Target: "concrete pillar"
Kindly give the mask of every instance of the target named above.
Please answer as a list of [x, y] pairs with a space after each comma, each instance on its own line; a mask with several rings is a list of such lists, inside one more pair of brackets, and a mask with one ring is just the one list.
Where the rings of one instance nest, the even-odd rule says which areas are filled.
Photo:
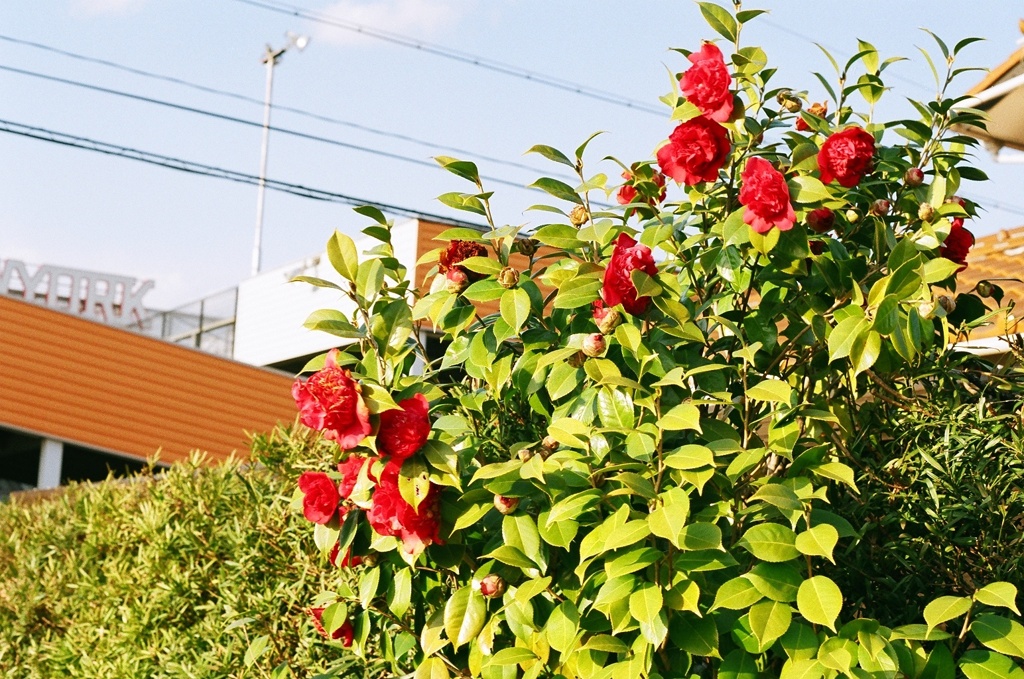
[[37, 481], [37, 487], [41, 489], [54, 488], [60, 486], [63, 455], [63, 442], [50, 439], [43, 439], [41, 447]]

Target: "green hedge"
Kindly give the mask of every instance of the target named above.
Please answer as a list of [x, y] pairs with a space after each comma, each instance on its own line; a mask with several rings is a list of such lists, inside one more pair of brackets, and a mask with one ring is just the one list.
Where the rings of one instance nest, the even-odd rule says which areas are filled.
[[[307, 522], [291, 507], [294, 479], [303, 456], [325, 454], [303, 439], [282, 431], [254, 439], [254, 461], [265, 462], [248, 467], [236, 460], [208, 467], [200, 455], [156, 477], [73, 486], [54, 498], [31, 503], [15, 501], [0, 504], [0, 674], [21, 679], [61, 677], [225, 677], [268, 676], [269, 669], [286, 662], [300, 676], [328, 671], [343, 655], [318, 639], [302, 609], [343, 574], [320, 563]], [[247, 667], [245, 655], [252, 641], [266, 635], [268, 644], [258, 663]], [[291, 676], [283, 668], [271, 676]]]

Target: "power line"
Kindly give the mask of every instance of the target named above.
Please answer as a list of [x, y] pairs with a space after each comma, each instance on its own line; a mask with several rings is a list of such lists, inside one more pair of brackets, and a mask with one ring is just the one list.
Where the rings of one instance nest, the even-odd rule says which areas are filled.
[[666, 113], [664, 109], [608, 91], [595, 88], [502, 62], [463, 52], [403, 35], [347, 21], [332, 15], [312, 11], [269, 0], [233, 0], [240, 3], [267, 10], [350, 31], [373, 38], [488, 70], [604, 102], [663, 117]]
[[[0, 65], [0, 70], [36, 78], [142, 102], [166, 107], [181, 111], [200, 115], [245, 126], [262, 128], [262, 123], [232, 116], [127, 92], [4, 65]], [[438, 167], [436, 162], [414, 158], [335, 139], [318, 136], [292, 129], [270, 126], [270, 130], [278, 133], [353, 150], [434, 169]], [[526, 188], [522, 183], [509, 180], [481, 175], [481, 179], [500, 184], [522, 189]]]
[[[84, 62], [100, 65], [124, 72], [185, 87], [206, 93], [230, 98], [262, 107], [266, 104], [262, 100], [239, 93], [215, 88], [175, 77], [144, 70], [107, 60], [72, 52], [40, 43], [0, 34], [0, 40], [19, 45], [31, 47]], [[460, 156], [468, 156], [491, 163], [499, 164], [533, 172], [543, 172], [532, 166], [487, 155], [478, 152], [424, 140], [404, 134], [382, 130], [355, 122], [327, 116], [302, 109], [277, 104], [273, 104], [271, 108], [331, 124], [347, 127], [379, 136], [410, 143]]]
[[[87, 138], [10, 121], [0, 120], [0, 131], [18, 136], [129, 159], [191, 174], [218, 178], [249, 185], [255, 185], [260, 181], [257, 176], [228, 169], [199, 163]], [[315, 200], [356, 206], [369, 205], [391, 214], [405, 216], [423, 218], [445, 224], [482, 227], [478, 224], [395, 205], [272, 179], [265, 179], [266, 187], [273, 190]]]

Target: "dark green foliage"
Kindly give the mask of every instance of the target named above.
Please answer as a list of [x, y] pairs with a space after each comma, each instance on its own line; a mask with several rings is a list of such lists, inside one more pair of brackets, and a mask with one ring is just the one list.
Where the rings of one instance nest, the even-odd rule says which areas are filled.
[[1021, 420], [1024, 372], [1020, 367], [998, 370], [976, 357], [953, 353], [939, 356], [926, 373], [908, 374], [862, 411], [867, 417], [862, 434], [852, 447], [863, 465], [857, 479], [860, 495], [847, 494], [835, 498], [836, 511], [852, 521], [864, 538], [849, 548], [832, 574], [852, 603], [891, 624], [917, 622], [920, 609], [937, 594], [968, 596], [983, 584], [998, 580], [1024, 587], [1024, 445]]
[[[124, 677], [206, 677], [291, 676], [286, 670], [272, 675], [271, 670], [286, 661], [299, 676], [326, 670], [341, 655], [316, 636], [303, 609], [344, 575], [322, 563], [313, 546], [308, 522], [291, 505], [296, 474], [292, 468], [322, 450], [311, 451], [308, 440], [281, 431], [254, 440], [255, 460], [273, 464], [245, 466], [239, 460], [208, 468], [198, 456], [160, 476], [73, 486], [55, 498], [29, 504], [14, 501], [0, 505], [0, 675], [22, 679], [67, 676], [113, 679]], [[243, 660], [251, 640], [268, 635], [268, 649], [250, 669]]]

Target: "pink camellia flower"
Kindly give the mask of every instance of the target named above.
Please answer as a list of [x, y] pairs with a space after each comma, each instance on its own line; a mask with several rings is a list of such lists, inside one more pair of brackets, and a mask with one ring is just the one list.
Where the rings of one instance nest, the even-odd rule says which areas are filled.
[[727, 131], [723, 126], [706, 116], [698, 116], [681, 124], [670, 134], [668, 142], [657, 151], [657, 159], [659, 166], [665, 174], [676, 181], [689, 186], [705, 181], [714, 181], [728, 159], [731, 148]]
[[834, 180], [838, 181], [841, 186], [848, 188], [856, 186], [865, 174], [871, 170], [873, 157], [875, 150], [875, 142], [873, 136], [861, 128], [854, 126], [833, 134], [823, 143], [817, 158], [822, 182], [828, 184]]
[[341, 498], [336, 484], [327, 474], [320, 472], [305, 472], [300, 477], [297, 485], [304, 494], [303, 501], [303, 512], [306, 519], [316, 524], [327, 524], [336, 516]]
[[621, 304], [628, 314], [638, 315], [645, 312], [650, 301], [649, 297], [639, 297], [630, 276], [632, 271], [640, 270], [653, 277], [658, 273], [650, 248], [638, 243], [626, 233], [620, 233], [616, 241], [611, 259], [606, 269], [601, 295], [606, 305], [611, 306]]
[[439, 541], [440, 519], [439, 487], [432, 483], [425, 498], [420, 502], [418, 511], [403, 498], [398, 487], [399, 466], [390, 461], [382, 470], [372, 498], [372, 507], [367, 513], [367, 519], [372, 529], [380, 535], [397, 537], [401, 540], [403, 548], [408, 554], [419, 555], [428, 545]]
[[392, 461], [400, 465], [402, 461], [419, 451], [427, 441], [431, 427], [428, 414], [429, 405], [423, 394], [417, 394], [412, 397], [399, 402], [400, 410], [385, 410], [380, 415], [380, 424], [376, 438], [378, 451], [390, 457]]
[[321, 607], [308, 608], [307, 613], [311, 616], [315, 629], [322, 637], [340, 641], [345, 648], [351, 647], [354, 637], [354, 631], [350, 620], [346, 620], [339, 628], [329, 635], [322, 622], [323, 614], [325, 609]]
[[338, 349], [332, 349], [327, 355], [325, 367], [303, 382], [300, 378], [293, 384], [292, 394], [300, 411], [300, 420], [304, 425], [324, 433], [325, 438], [336, 441], [343, 450], [354, 448], [370, 433], [369, 411], [362, 398], [360, 386], [351, 376], [350, 372], [338, 366], [337, 361]]
[[743, 216], [744, 222], [748, 224], [758, 233], [765, 234], [774, 226], [781, 231], [791, 230], [796, 218], [785, 177], [768, 161], [759, 157], [752, 157], [748, 162], [741, 176], [742, 185], [739, 195], [739, 200], [746, 208]]
[[964, 271], [967, 267], [967, 257], [975, 242], [974, 235], [964, 227], [964, 220], [958, 217], [951, 220], [951, 229], [948, 235], [940, 247], [940, 255], [945, 258], [961, 265], [957, 272]]
[[697, 107], [702, 114], [717, 122], [725, 122], [733, 112], [733, 95], [731, 89], [732, 81], [721, 51], [715, 44], [706, 41], [699, 51], [691, 54], [688, 58], [693, 64], [680, 78], [680, 88], [686, 99]]

